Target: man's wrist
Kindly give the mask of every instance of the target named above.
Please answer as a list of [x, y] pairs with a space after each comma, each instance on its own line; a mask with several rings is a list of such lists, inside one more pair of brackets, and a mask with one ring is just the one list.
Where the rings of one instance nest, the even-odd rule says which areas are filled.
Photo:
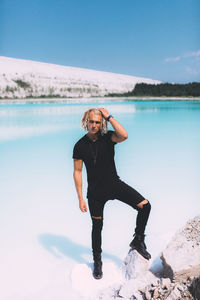
[[110, 119], [111, 118], [115, 118], [111, 115], [109, 115], [106, 119], [108, 122]]

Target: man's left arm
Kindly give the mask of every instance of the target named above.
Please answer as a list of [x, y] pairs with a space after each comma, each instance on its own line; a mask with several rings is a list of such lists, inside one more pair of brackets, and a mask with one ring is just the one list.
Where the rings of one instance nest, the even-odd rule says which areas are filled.
[[[128, 138], [128, 134], [124, 127], [115, 119], [112, 117], [110, 117], [109, 120], [114, 130], [113, 135], [112, 133], [111, 139], [113, 142], [118, 143], [122, 142]], [[104, 118], [107, 120], [108, 116], [109, 118], [109, 113], [106, 109], [102, 108], [99, 108]]]

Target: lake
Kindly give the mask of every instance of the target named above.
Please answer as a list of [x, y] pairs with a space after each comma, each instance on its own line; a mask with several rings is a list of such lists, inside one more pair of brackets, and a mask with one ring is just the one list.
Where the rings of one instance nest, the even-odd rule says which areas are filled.
[[[0, 278], [2, 285], [1, 295], [3, 300], [12, 299], [54, 299], [54, 293], [59, 300], [69, 297], [74, 300], [76, 296], [69, 278], [75, 264], [91, 262], [90, 239], [90, 214], [82, 214], [79, 210], [72, 175], [73, 171], [72, 150], [75, 143], [84, 133], [80, 127], [80, 120], [84, 111], [91, 107], [105, 107], [127, 129], [129, 136], [128, 140], [115, 146], [115, 155], [117, 170], [121, 179], [136, 189], [151, 202], [152, 209], [146, 232], [146, 242], [153, 257], [155, 268], [159, 263], [158, 256], [171, 237], [189, 219], [200, 213], [200, 203], [199, 199], [200, 189], [200, 101], [120, 101], [101, 103], [43, 104], [0, 104], [0, 214], [1, 242], [0, 257]], [[119, 266], [127, 253], [135, 225], [136, 212], [124, 204], [116, 200], [107, 202], [105, 209], [103, 240], [104, 258]], [[86, 192], [86, 173], [83, 169], [84, 183], [84, 195]]]

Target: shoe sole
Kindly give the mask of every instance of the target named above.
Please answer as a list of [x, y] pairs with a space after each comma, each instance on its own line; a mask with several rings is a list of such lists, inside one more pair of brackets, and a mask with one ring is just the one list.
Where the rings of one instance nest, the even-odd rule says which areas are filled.
[[148, 256], [145, 256], [134, 246], [130, 244], [129, 246], [134, 250], [135, 250], [143, 257], [148, 260], [151, 259], [151, 255], [147, 257]]
[[93, 273], [93, 277], [98, 280], [101, 279], [102, 279], [103, 275], [103, 272], [102, 275], [98, 276], [95, 276]]

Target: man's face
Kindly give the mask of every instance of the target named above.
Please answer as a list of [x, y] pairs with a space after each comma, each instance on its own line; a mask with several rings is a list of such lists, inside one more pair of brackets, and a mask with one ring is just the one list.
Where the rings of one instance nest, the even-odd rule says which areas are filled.
[[101, 126], [102, 118], [101, 116], [96, 114], [92, 112], [89, 114], [88, 123], [88, 132], [91, 134], [95, 134], [99, 132]]

